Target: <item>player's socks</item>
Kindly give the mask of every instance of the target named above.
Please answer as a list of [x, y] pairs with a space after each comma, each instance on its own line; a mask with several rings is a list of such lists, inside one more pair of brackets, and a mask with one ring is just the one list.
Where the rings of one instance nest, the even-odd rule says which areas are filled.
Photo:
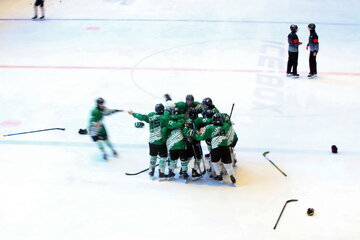
[[151, 169], [155, 169], [157, 158], [157, 156], [150, 156], [150, 164], [149, 168]]

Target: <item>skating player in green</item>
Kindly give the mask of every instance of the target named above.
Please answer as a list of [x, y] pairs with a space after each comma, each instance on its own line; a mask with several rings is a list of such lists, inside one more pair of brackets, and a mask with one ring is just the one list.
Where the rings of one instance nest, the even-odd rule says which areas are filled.
[[234, 176], [234, 172], [233, 167], [231, 161], [231, 156], [229, 147], [227, 134], [231, 126], [227, 123], [225, 123], [221, 114], [217, 113], [212, 116], [212, 124], [205, 127], [200, 130], [200, 132], [195, 135], [195, 139], [200, 141], [201, 140], [210, 140], [211, 144], [211, 157], [212, 165], [216, 174], [213, 180], [222, 181], [223, 179], [221, 173], [220, 158], [233, 184], [235, 184], [236, 180]]
[[166, 112], [164, 112], [164, 108], [163, 104], [157, 104], [155, 107], [155, 112], [152, 112], [146, 115], [145, 114], [135, 113], [131, 110], [128, 111], [129, 114], [141, 121], [145, 121], [145, 122], [149, 123], [149, 127], [150, 133], [149, 140], [150, 170], [149, 174], [152, 179], [154, 176], [155, 168], [157, 160], [157, 156], [161, 157], [160, 158], [159, 163], [159, 180], [166, 180], [167, 176], [165, 173], [166, 162], [168, 154], [166, 143], [169, 118], [169, 114]]
[[94, 142], [96, 142], [100, 150], [103, 154], [103, 158], [107, 161], [108, 157], [104, 147], [104, 143], [111, 149], [113, 154], [117, 157], [117, 153], [110, 141], [108, 139], [108, 135], [105, 126], [104, 127], [103, 120], [104, 116], [108, 116], [117, 112], [123, 112], [123, 110], [111, 109], [109, 109], [104, 105], [105, 101], [103, 98], [98, 98], [96, 101], [96, 107], [91, 111], [91, 115], [89, 121], [89, 133]]

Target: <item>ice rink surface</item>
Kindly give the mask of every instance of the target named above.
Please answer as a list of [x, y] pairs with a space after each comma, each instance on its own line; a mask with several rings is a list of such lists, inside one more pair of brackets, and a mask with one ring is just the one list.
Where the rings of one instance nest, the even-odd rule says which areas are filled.
[[[301, 1], [185, 0], [76, 0], [46, 0], [46, 21], [31, 21], [33, 1], [28, 0], [0, 0], [0, 240], [33, 240], [166, 239], [268, 239], [285, 240], [312, 239], [360, 239], [359, 137], [360, 127], [360, 65], [359, 57], [360, 18], [358, 1]], [[236, 188], [206, 180], [185, 184], [177, 180], [170, 182], [150, 181], [146, 173], [130, 177], [124, 172], [135, 172], [148, 167], [148, 128], [134, 129], [135, 119], [123, 112], [106, 118], [106, 125], [120, 157], [103, 162], [99, 151], [89, 137], [76, 134], [78, 129], [86, 127], [95, 97], [104, 97], [109, 108], [132, 109], [136, 112], [148, 113], [161, 101], [163, 93], [170, 93], [175, 101], [181, 101], [191, 92], [197, 101], [210, 96], [221, 112], [230, 112], [231, 104], [236, 103], [232, 118], [239, 137], [237, 148]], [[291, 23], [299, 25], [298, 37], [304, 44], [300, 46], [299, 67], [301, 79], [289, 79], [284, 76], [287, 57], [287, 37]], [[309, 80], [305, 77], [308, 73], [307, 26], [310, 22], [316, 23], [319, 37], [318, 78]], [[67, 131], [55, 131], [7, 137], [3, 134], [63, 126]], [[265, 151], [270, 151], [269, 157], [289, 175], [286, 179], [261, 155]], [[273, 227], [286, 200], [294, 198], [300, 201], [288, 204], [276, 230]], [[331, 153], [330, 148], [334, 143], [340, 149], [337, 155]], [[316, 209], [312, 218], [305, 214], [308, 207]]]

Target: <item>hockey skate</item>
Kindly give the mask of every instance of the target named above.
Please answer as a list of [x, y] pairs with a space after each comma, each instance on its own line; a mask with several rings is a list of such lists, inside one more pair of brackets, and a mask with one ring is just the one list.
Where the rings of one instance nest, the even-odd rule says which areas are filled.
[[167, 175], [159, 170], [159, 180], [162, 181], [167, 180]]
[[234, 184], [236, 183], [236, 179], [235, 179], [234, 175], [230, 175], [231, 182]]
[[169, 172], [167, 176], [167, 179], [170, 180], [174, 179], [175, 175], [176, 174], [172, 171], [174, 170], [169, 170]]
[[294, 79], [296, 79], [300, 77], [300, 75], [298, 74], [293, 74], [292, 77]]
[[213, 179], [220, 182], [223, 182], [223, 178], [222, 175], [216, 175]]
[[154, 178], [155, 168], [151, 168], [149, 172], [149, 176], [151, 180], [152, 179], [153, 181]]
[[199, 174], [197, 170], [193, 169], [192, 170], [192, 181], [196, 181], [200, 179], [202, 176], [203, 175]]
[[306, 77], [308, 77], [308, 79], [312, 79], [317, 77], [317, 74], [310, 74]]

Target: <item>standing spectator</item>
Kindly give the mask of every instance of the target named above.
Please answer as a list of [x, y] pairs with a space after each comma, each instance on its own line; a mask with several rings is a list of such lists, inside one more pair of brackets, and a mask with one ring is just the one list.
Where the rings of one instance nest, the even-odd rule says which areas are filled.
[[44, 19], [45, 17], [44, 2], [46, 0], [36, 0], [34, 4], [34, 17], [32, 19], [34, 20], [38, 18], [38, 8], [40, 7], [42, 15], [39, 19]]

